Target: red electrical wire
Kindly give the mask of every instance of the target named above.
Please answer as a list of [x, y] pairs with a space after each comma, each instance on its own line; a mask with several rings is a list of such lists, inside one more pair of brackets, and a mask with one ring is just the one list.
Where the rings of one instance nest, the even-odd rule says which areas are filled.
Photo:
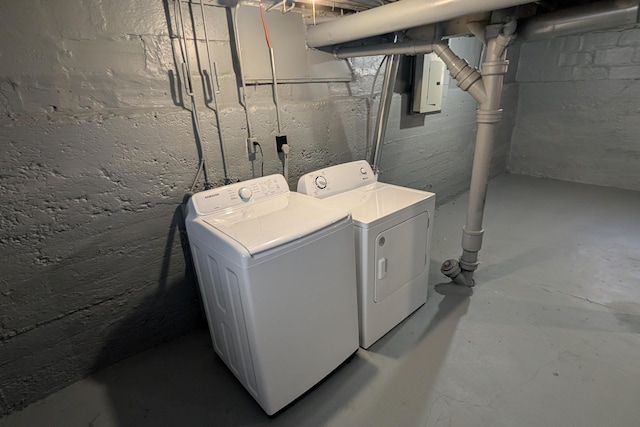
[[269, 49], [272, 49], [272, 45], [270, 39], [269, 34], [264, 15], [264, 10], [262, 0], [260, 2], [260, 13], [264, 31], [266, 40], [268, 45]]

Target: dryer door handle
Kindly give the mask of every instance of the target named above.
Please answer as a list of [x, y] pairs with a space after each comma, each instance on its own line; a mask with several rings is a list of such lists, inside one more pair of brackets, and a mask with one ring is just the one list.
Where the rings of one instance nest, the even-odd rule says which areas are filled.
[[377, 266], [377, 279], [379, 280], [384, 278], [387, 274], [387, 258], [383, 258], [378, 259]]

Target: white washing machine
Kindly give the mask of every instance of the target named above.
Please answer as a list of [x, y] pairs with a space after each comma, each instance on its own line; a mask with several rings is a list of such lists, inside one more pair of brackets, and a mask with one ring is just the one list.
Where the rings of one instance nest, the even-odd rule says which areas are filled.
[[379, 182], [367, 161], [357, 161], [331, 167], [307, 174], [300, 178], [297, 191], [321, 199], [328, 206], [349, 210], [355, 224], [360, 345], [366, 349], [426, 302], [431, 237], [435, 205], [435, 194]]
[[192, 196], [188, 204], [186, 226], [209, 327], [216, 352], [268, 415], [273, 414], [297, 398], [330, 373], [358, 349], [358, 338], [354, 234], [352, 221], [348, 212], [307, 196], [290, 191], [283, 175], [272, 175], [198, 193]]

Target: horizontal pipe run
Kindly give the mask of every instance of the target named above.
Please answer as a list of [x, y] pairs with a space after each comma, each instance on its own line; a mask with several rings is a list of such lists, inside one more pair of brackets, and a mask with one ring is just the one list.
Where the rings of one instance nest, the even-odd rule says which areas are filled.
[[481, 76], [477, 70], [470, 66], [465, 60], [460, 58], [445, 43], [432, 43], [420, 41], [407, 41], [398, 43], [389, 43], [357, 47], [339, 48], [334, 51], [334, 56], [339, 59], [344, 59], [354, 57], [404, 54], [405, 55], [413, 55], [431, 53], [435, 53], [446, 65], [451, 75], [458, 83], [458, 85], [462, 90], [467, 91], [480, 103], [484, 102], [486, 95]]
[[355, 14], [343, 17], [324, 23], [309, 27], [307, 31], [307, 43], [309, 47], [319, 47], [332, 45], [379, 35], [424, 25], [437, 23], [471, 14], [496, 10], [529, 3], [531, 0], [487, 0], [479, 1], [457, 0], [402, 0]]
[[334, 51], [334, 56], [338, 59], [343, 59], [355, 57], [373, 56], [402, 54], [407, 55], [413, 55], [424, 54], [433, 52], [433, 44], [428, 42], [416, 41], [406, 41], [408, 42], [390, 43], [353, 47], [339, 48]]
[[574, 34], [614, 28], [632, 26], [639, 22], [639, 6], [640, 0], [608, 0], [589, 4], [584, 6], [569, 8], [531, 18], [522, 25], [519, 31], [519, 36], [525, 41], [532, 41], [564, 36]]

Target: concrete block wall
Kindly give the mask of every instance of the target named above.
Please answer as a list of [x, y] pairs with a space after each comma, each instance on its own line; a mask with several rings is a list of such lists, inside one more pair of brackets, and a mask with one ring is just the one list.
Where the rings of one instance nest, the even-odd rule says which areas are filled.
[[[185, 248], [180, 204], [193, 179], [199, 162], [191, 118], [179, 85], [170, 32], [173, 1], [143, 0], [125, 3], [113, 0], [33, 0], [27, 8], [19, 2], [0, 3], [0, 179], [0, 270], [0, 416], [22, 407], [102, 367], [192, 329], [199, 321], [201, 310], [188, 252]], [[365, 157], [367, 99], [375, 67], [371, 61], [353, 61], [353, 82], [280, 85], [284, 131], [291, 144], [290, 181], [293, 187], [301, 174], [329, 165]], [[436, 191], [441, 201], [467, 188], [475, 131], [475, 101], [451, 84], [442, 115], [413, 118], [409, 126], [400, 111], [401, 96], [396, 94], [383, 159], [383, 181]], [[220, 115], [231, 180], [244, 180], [260, 174], [260, 157], [253, 163], [246, 159], [246, 121], [238, 99], [237, 82], [233, 67], [225, 9], [207, 6], [212, 53], [217, 61], [221, 86]], [[248, 96], [256, 136], [263, 146], [265, 175], [282, 170], [275, 151], [275, 114], [270, 86], [249, 87]], [[202, 127], [212, 182], [218, 186], [224, 181], [213, 111], [201, 100]], [[503, 131], [494, 172], [504, 171], [509, 135]], [[454, 47], [469, 57], [479, 54], [479, 45], [465, 38]], [[508, 89], [505, 103], [513, 107], [515, 91]], [[203, 87], [195, 74], [195, 87]]]
[[640, 122], [639, 118], [640, 80], [640, 25], [633, 28], [571, 36], [522, 44], [517, 79], [519, 86], [517, 114], [512, 140], [512, 149], [508, 167], [511, 172], [634, 190], [640, 190]]

